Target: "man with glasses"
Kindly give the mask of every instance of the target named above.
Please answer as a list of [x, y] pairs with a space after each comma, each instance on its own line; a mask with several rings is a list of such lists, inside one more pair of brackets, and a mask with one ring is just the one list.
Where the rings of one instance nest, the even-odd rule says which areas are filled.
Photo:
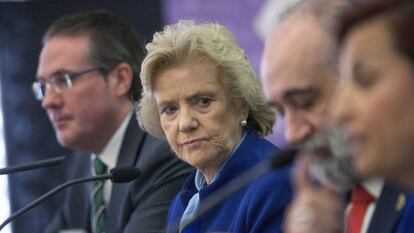
[[115, 232], [164, 232], [167, 212], [170, 202], [179, 190], [191, 169], [172, 155], [167, 145], [145, 133], [138, 127], [138, 123], [133, 115], [133, 102], [139, 100], [141, 88], [139, 79], [140, 65], [143, 55], [143, 47], [133, 29], [124, 19], [103, 11], [95, 11], [67, 15], [54, 22], [47, 31], [43, 40], [44, 45], [40, 54], [36, 80], [32, 86], [36, 99], [40, 100], [52, 123], [60, 144], [77, 151], [67, 162], [67, 179], [102, 174], [117, 166], [137, 166], [141, 171], [140, 179], [128, 184], [111, 184], [109, 181], [78, 185], [67, 190], [65, 194], [65, 201], [55, 215], [45, 232], [57, 232], [70, 229], [74, 232], [110, 233]]

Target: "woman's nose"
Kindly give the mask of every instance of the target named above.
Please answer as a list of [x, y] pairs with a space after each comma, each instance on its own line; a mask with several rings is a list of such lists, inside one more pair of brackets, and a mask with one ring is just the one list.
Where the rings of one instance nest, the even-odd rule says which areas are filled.
[[190, 108], [185, 107], [180, 109], [179, 122], [179, 130], [182, 132], [187, 132], [192, 130], [198, 127], [198, 121]]
[[347, 93], [349, 92], [347, 87], [345, 86], [339, 86], [335, 95], [333, 99], [333, 102], [331, 112], [332, 117], [335, 122], [342, 123], [342, 124], [346, 123], [349, 119], [352, 113], [350, 108], [352, 105], [352, 99], [350, 95]]

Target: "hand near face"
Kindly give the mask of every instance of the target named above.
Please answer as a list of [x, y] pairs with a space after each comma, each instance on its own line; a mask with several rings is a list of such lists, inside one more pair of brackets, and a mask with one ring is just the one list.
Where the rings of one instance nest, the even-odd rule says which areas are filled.
[[284, 232], [289, 233], [338, 233], [342, 232], [343, 227], [344, 211], [345, 205], [340, 194], [337, 193], [330, 188], [313, 184], [308, 174], [309, 158], [305, 156], [299, 158], [296, 168], [293, 181], [295, 190], [295, 197], [288, 210], [284, 224]]

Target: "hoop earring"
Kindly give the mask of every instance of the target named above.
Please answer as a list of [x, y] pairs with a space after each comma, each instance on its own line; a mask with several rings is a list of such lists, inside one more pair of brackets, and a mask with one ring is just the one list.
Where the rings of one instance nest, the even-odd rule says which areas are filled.
[[247, 126], [247, 120], [241, 120], [240, 122], [240, 126], [243, 128]]

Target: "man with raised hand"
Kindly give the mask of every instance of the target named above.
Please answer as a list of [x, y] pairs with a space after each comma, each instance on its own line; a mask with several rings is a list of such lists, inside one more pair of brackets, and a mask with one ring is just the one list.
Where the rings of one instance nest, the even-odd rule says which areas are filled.
[[[286, 122], [284, 135], [291, 145], [306, 144], [328, 128], [330, 101], [333, 96], [338, 79], [337, 64], [337, 46], [335, 42], [336, 18], [347, 6], [347, 0], [308, 0], [300, 3], [288, 12], [280, 22], [267, 41], [262, 62], [262, 81], [266, 96], [273, 107]], [[359, 185], [352, 186], [352, 197], [348, 198], [340, 194], [330, 186], [316, 184], [313, 178], [309, 174], [312, 169], [311, 159], [303, 157], [298, 161], [294, 182], [296, 194], [284, 223], [285, 231], [289, 233], [309, 232], [328, 233], [343, 232], [345, 222], [346, 233], [386, 233], [395, 232], [404, 209], [404, 205], [407, 195], [401, 191], [384, 183], [381, 179], [374, 178], [358, 179]], [[364, 198], [364, 203], [356, 201]]]

